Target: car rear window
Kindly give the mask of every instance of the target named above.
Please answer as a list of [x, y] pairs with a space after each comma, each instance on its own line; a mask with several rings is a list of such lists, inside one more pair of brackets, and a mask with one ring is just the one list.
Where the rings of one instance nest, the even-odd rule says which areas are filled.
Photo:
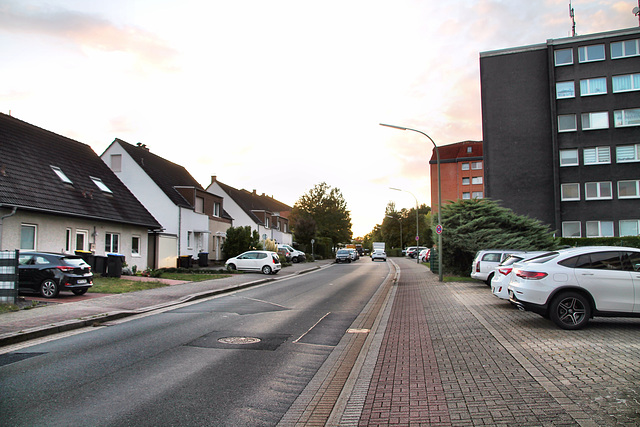
[[549, 261], [557, 257], [560, 254], [557, 252], [549, 252], [530, 259], [525, 262], [530, 263], [544, 263]]
[[74, 258], [67, 257], [62, 258], [62, 260], [65, 264], [76, 267], [82, 267], [88, 265], [82, 258], [78, 258], [72, 257]]

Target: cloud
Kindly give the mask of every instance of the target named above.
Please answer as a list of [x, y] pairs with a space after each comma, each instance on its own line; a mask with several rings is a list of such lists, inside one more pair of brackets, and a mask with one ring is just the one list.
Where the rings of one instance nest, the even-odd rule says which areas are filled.
[[174, 62], [177, 56], [177, 51], [172, 48], [164, 41], [153, 33], [131, 26], [119, 27], [95, 14], [88, 14], [55, 7], [20, 7], [17, 2], [0, 5], [0, 31], [41, 35], [63, 39], [78, 46], [108, 53], [119, 52], [132, 55], [144, 66], [163, 69], [167, 71], [175, 71], [176, 67]]

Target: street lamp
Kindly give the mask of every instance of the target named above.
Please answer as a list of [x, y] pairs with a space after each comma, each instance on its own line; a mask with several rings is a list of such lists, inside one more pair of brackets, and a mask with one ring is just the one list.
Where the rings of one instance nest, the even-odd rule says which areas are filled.
[[[403, 190], [398, 188], [389, 187], [391, 190], [408, 192], [410, 194], [415, 198], [416, 202], [416, 240], [417, 248], [419, 248], [419, 229], [418, 208], [418, 202], [417, 198], [414, 194], [407, 190]], [[416, 258], [418, 264], [419, 262], [419, 252], [417, 257]]]
[[380, 123], [380, 125], [392, 128], [411, 131], [419, 133], [427, 137], [432, 143], [434, 147], [436, 154], [437, 168], [438, 180], [438, 228], [440, 229], [440, 233], [438, 233], [438, 246], [439, 274], [439, 281], [443, 281], [443, 277], [442, 260], [443, 256], [442, 235], [441, 229], [442, 225], [441, 220], [441, 182], [440, 161], [439, 150], [432, 138], [428, 135], [422, 131], [410, 128], [386, 124]]
[[[400, 243], [401, 241], [400, 250], [402, 251], [403, 244], [402, 231], [402, 217], [398, 218], [397, 219], [399, 220], [400, 228]], [[386, 217], [394, 219], [396, 219], [395, 217], [391, 215], [386, 215]]]

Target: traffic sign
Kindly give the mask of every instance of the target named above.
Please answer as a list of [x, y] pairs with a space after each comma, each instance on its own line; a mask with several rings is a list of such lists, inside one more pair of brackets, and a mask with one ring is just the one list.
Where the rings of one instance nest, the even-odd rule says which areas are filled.
[[443, 230], [443, 228], [441, 224], [438, 224], [436, 227], [436, 232], [437, 234], [441, 234]]

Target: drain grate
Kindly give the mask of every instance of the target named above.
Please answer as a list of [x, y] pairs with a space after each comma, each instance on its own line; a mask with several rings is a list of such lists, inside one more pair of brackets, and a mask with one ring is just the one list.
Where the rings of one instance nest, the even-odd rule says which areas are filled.
[[252, 337], [224, 337], [218, 339], [218, 342], [226, 344], [254, 344], [260, 342], [261, 340], [260, 338]]

